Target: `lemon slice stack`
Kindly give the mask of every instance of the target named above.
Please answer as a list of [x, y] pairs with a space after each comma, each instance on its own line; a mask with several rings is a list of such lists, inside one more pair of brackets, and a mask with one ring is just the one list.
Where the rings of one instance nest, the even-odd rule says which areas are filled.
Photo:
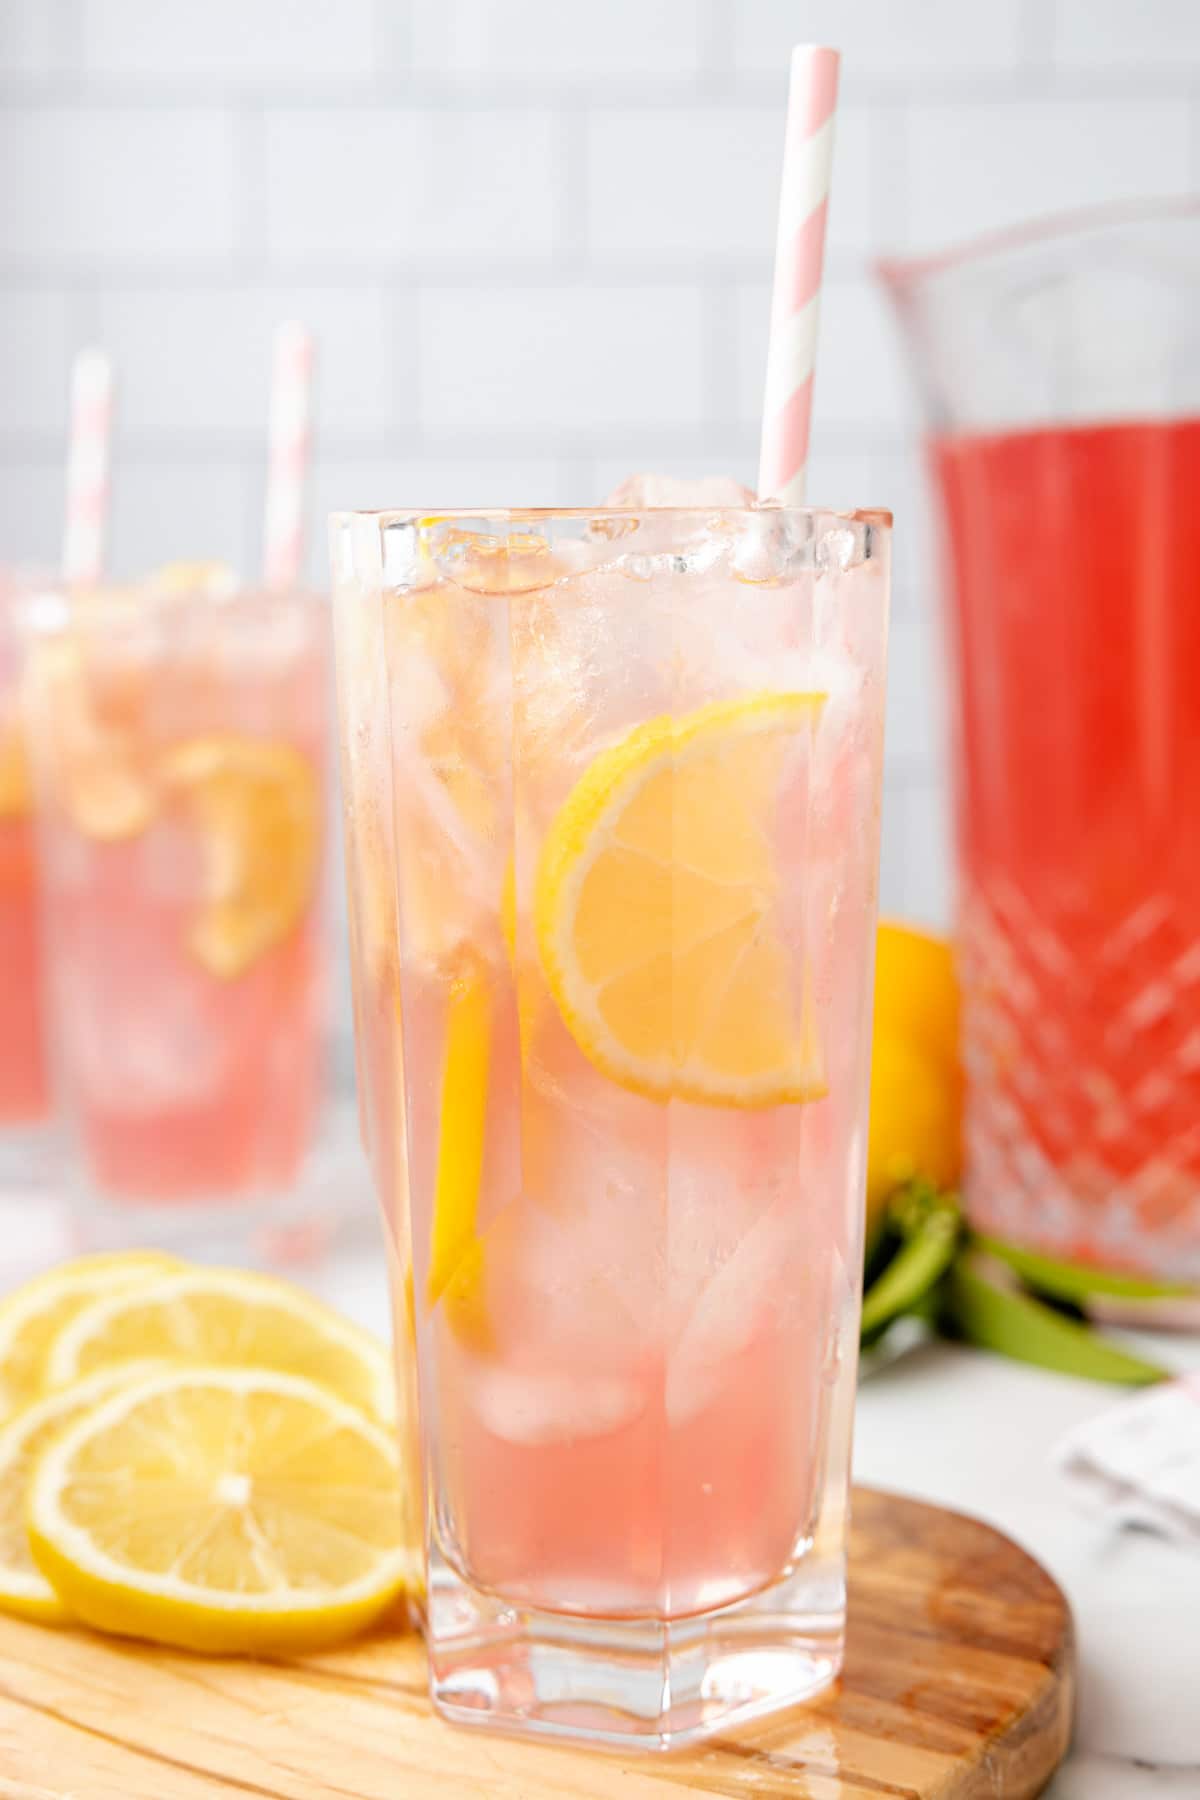
[[0, 1608], [45, 1623], [82, 1622], [102, 1630], [207, 1652], [295, 1651], [337, 1642], [381, 1616], [416, 1580], [412, 1499], [403, 1487], [391, 1417], [392, 1388], [386, 1351], [376, 1340], [289, 1283], [240, 1271], [194, 1268], [148, 1253], [83, 1259], [38, 1279], [0, 1304], [0, 1386], [8, 1411], [0, 1430]]

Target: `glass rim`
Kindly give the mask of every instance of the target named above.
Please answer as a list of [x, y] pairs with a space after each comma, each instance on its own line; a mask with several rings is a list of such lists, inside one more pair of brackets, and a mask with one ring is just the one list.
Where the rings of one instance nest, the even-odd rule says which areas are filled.
[[1200, 191], [1193, 194], [1101, 203], [1039, 215], [1029, 220], [971, 235], [958, 243], [911, 256], [885, 256], [874, 260], [875, 274], [891, 292], [901, 295], [925, 280], [1048, 241], [1112, 229], [1200, 216]]
[[192, 612], [227, 619], [270, 611], [312, 612], [319, 616], [327, 604], [327, 595], [307, 581], [279, 588], [240, 580], [233, 589], [209, 592], [198, 586], [174, 588], [147, 582], [106, 580], [96, 584], [71, 583], [52, 573], [14, 590], [7, 596], [16, 627], [30, 639], [105, 628], [126, 629]]
[[548, 507], [492, 507], [337, 509], [328, 514], [332, 527], [347, 527], [356, 521], [374, 521], [382, 525], [394, 524], [431, 526], [475, 520], [500, 524], [508, 522], [527, 523], [561, 520], [667, 518], [678, 517], [682, 519], [739, 518], [756, 521], [768, 518], [796, 519], [817, 517], [865, 523], [890, 529], [893, 525], [893, 513], [889, 508], [873, 507], [850, 509], [812, 504], [781, 506], [775, 505], [725, 504], [653, 506], [610, 505], [602, 504], [590, 506]]

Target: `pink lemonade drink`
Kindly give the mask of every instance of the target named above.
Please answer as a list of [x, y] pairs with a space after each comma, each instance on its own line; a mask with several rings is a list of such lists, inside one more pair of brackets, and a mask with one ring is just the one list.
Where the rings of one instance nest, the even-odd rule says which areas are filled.
[[792, 1701], [825, 1684], [841, 1664], [848, 1448], [856, 1352], [890, 527], [887, 515], [732, 509], [445, 516], [361, 515], [334, 521], [335, 591], [363, 1106], [399, 1278], [398, 1334], [415, 1336], [425, 1505], [431, 1686], [440, 1710], [460, 1720], [661, 1746]]
[[101, 591], [72, 600], [47, 595], [30, 608], [29, 713], [38, 774], [56, 1066], [89, 1190], [97, 1202], [169, 1212], [286, 1196], [313, 1140], [321, 1078], [325, 966], [320, 899], [325, 800], [326, 625], [319, 601], [300, 594], [217, 594], [183, 591]]
[[38, 1124], [46, 1115], [50, 1101], [42, 1037], [36, 869], [28, 759], [20, 713], [20, 649], [13, 617], [18, 595], [0, 576], [0, 968], [3, 972], [4, 996], [0, 1011], [0, 1134]]

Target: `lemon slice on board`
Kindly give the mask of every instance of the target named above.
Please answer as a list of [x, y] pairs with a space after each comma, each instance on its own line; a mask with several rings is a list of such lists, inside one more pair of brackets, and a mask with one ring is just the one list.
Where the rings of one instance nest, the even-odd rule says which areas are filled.
[[304, 916], [315, 886], [319, 851], [321, 799], [317, 772], [308, 758], [292, 744], [231, 736], [217, 736], [186, 741], [166, 754], [160, 772], [166, 793], [186, 805], [199, 830], [204, 854], [206, 898], [189, 927], [188, 948], [198, 962], [218, 979], [236, 979], [266, 952], [286, 938]]
[[63, 1429], [99, 1402], [156, 1367], [145, 1363], [100, 1370], [79, 1382], [50, 1393], [23, 1409], [0, 1432], [0, 1610], [41, 1623], [56, 1624], [66, 1621], [70, 1614], [32, 1558], [26, 1526], [28, 1486], [38, 1459]]
[[297, 1287], [268, 1276], [233, 1269], [195, 1268], [166, 1275], [152, 1284], [97, 1300], [73, 1319], [56, 1339], [46, 1363], [46, 1378], [53, 1386], [71, 1382], [99, 1367], [146, 1358], [288, 1371], [316, 1382], [372, 1415], [390, 1420], [394, 1412], [394, 1391], [388, 1355], [379, 1341]]
[[36, 1277], [0, 1300], [0, 1417], [6, 1417], [39, 1396], [47, 1384], [46, 1358], [56, 1338], [68, 1321], [102, 1295], [116, 1295], [136, 1285], [145, 1284], [182, 1267], [177, 1260], [163, 1253], [145, 1251], [94, 1255], [77, 1259]]
[[807, 997], [795, 995], [794, 954], [781, 939], [774, 914], [779, 883], [771, 845], [773, 809], [788, 758], [812, 735], [825, 696], [801, 692], [757, 694], [647, 721], [594, 759], [553, 820], [541, 852], [535, 885], [535, 929], [545, 977], [570, 1033], [591, 1061], [619, 1084], [649, 1097], [742, 1107], [763, 1107], [812, 1099], [824, 1092], [820, 1051]]
[[40, 1459], [30, 1484], [26, 1525], [34, 1559], [72, 1615], [102, 1630], [211, 1653], [290, 1652], [332, 1644], [365, 1627], [390, 1606], [415, 1575], [400, 1490], [398, 1453], [390, 1432], [326, 1389], [294, 1375], [251, 1368], [173, 1368], [146, 1377], [102, 1401], [66, 1428]]

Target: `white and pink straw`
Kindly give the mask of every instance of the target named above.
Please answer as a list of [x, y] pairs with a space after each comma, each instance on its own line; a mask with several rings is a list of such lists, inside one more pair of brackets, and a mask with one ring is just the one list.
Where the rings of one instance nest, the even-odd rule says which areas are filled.
[[829, 193], [840, 56], [833, 48], [799, 45], [792, 52], [789, 97], [772, 303], [758, 497], [797, 506], [804, 501], [820, 294]]
[[64, 580], [70, 585], [95, 585], [103, 575], [109, 510], [113, 395], [113, 373], [110, 358], [98, 349], [83, 349], [75, 355], [71, 373], [63, 567]]
[[279, 325], [275, 337], [270, 408], [264, 546], [264, 584], [269, 588], [285, 588], [296, 584], [302, 572], [305, 548], [305, 497], [311, 440], [310, 409], [314, 351], [312, 335], [296, 321]]

